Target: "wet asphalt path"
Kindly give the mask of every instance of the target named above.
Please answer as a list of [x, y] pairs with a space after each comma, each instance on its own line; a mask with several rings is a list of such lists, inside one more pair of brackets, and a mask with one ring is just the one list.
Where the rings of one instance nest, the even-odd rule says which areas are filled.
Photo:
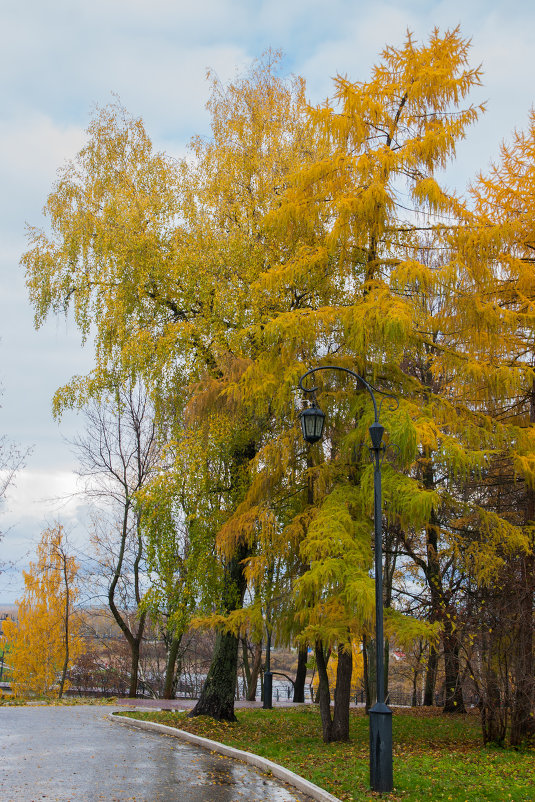
[[183, 802], [301, 802], [305, 797], [245, 765], [181, 742], [175, 738], [131, 729], [108, 721], [108, 714], [114, 708], [97, 706], [39, 707], [0, 707], [0, 802], [134, 802]]

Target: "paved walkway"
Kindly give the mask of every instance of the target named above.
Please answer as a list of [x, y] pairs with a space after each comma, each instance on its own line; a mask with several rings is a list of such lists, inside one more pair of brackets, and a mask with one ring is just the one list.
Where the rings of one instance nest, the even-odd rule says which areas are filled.
[[4, 802], [156, 802], [182, 802], [304, 802], [304, 796], [242, 764], [183, 743], [173, 738], [121, 727], [107, 720], [112, 707], [83, 705], [70, 707], [0, 707], [0, 799]]

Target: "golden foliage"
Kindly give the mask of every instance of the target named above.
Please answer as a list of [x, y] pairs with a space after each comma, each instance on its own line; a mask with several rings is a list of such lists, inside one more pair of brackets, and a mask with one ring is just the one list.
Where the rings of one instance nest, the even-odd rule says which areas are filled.
[[[307, 107], [304, 81], [277, 77], [278, 54], [268, 53], [248, 74], [224, 86], [211, 75], [211, 139], [194, 138], [189, 159], [179, 163], [155, 152], [141, 120], [132, 119], [118, 105], [99, 110], [88, 131], [88, 144], [62, 172], [45, 208], [51, 233], [30, 229], [30, 248], [23, 258], [37, 326], [50, 314], [71, 310], [84, 339], [95, 331], [96, 361], [91, 376], [74, 379], [56, 394], [56, 411], [103, 392], [112, 373], [129, 380], [139, 373], [164, 409], [173, 408], [174, 473], [180, 476], [180, 504], [223, 562], [244, 544], [249, 552], [243, 564], [254, 598], [249, 612], [235, 613], [230, 627], [259, 626], [276, 596], [281, 629], [297, 625], [303, 638], [333, 644], [372, 627], [373, 594], [371, 555], [372, 473], [365, 460], [372, 411], [368, 395], [340, 374], [319, 377], [319, 393], [328, 418], [325, 446], [303, 450], [297, 431], [296, 381], [311, 364], [350, 367], [371, 383], [402, 398], [399, 409], [381, 408], [389, 443], [399, 458], [383, 471], [387, 521], [401, 529], [422, 567], [428, 557], [429, 534], [438, 530], [445, 554], [486, 582], [492, 571], [474, 546], [461, 548], [455, 526], [467, 508], [459, 488], [464, 485], [479, 533], [495, 543], [494, 556], [525, 545], [516, 525], [486, 513], [484, 484], [496, 455], [504, 453], [521, 479], [534, 487], [534, 250], [535, 113], [526, 134], [518, 133], [488, 177], [481, 176], [471, 189], [471, 204], [440, 186], [438, 175], [484, 107], [466, 103], [470, 90], [480, 85], [481, 71], [469, 65], [469, 43], [456, 28], [418, 43], [409, 32], [400, 48], [386, 47], [367, 82], [337, 76], [332, 99], [315, 108]], [[171, 540], [159, 544], [167, 560]]]
[[59, 686], [63, 690], [68, 684], [61, 685], [62, 673], [68, 660], [68, 667], [86, 649], [81, 634], [81, 619], [72, 611], [78, 595], [76, 583], [78, 565], [75, 558], [66, 554], [63, 528], [58, 525], [43, 531], [37, 550], [37, 563], [30, 563], [30, 570], [24, 573], [25, 592], [23, 598], [17, 601], [18, 609], [18, 624], [8, 619], [4, 625], [4, 638], [10, 645], [10, 658], [13, 668], [13, 692], [18, 696], [57, 694]]

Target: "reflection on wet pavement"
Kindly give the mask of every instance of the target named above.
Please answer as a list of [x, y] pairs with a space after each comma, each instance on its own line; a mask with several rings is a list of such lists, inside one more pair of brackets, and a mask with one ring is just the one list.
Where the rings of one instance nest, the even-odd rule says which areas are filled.
[[75, 802], [156, 802], [160, 800], [198, 802], [293, 802], [306, 800], [304, 796], [245, 765], [181, 742], [172, 737], [135, 730], [112, 723], [107, 718], [111, 707], [85, 706], [73, 707], [0, 707], [0, 799], [4, 802]]

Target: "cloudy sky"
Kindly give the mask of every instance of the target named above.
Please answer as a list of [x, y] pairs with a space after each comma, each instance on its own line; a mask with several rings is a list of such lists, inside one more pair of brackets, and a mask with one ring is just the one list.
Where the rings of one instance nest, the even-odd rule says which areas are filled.
[[473, 95], [474, 102], [488, 101], [488, 111], [459, 149], [457, 164], [448, 172], [448, 182], [460, 188], [497, 155], [500, 142], [509, 138], [514, 128], [524, 128], [535, 96], [535, 5], [529, 0], [402, 0], [389, 2], [352, 0], [95, 0], [1, 0], [0, 15], [1, 102], [0, 107], [0, 380], [3, 386], [0, 434], [33, 450], [0, 512], [0, 530], [7, 532], [0, 546], [0, 560], [15, 562], [14, 568], [0, 575], [0, 602], [11, 602], [21, 590], [20, 570], [32, 553], [42, 525], [60, 517], [81, 544], [85, 536], [81, 500], [65, 500], [75, 488], [75, 461], [66, 442], [80, 425], [73, 414], [57, 425], [50, 413], [52, 392], [73, 374], [89, 369], [91, 349], [82, 349], [72, 323], [52, 320], [36, 333], [18, 260], [25, 247], [25, 223], [40, 224], [43, 205], [59, 166], [79, 150], [95, 104], [107, 104], [115, 92], [133, 115], [142, 116], [157, 148], [182, 154], [191, 135], [208, 133], [206, 68], [213, 68], [224, 82], [270, 47], [285, 51], [285, 70], [305, 76], [311, 101], [319, 102], [331, 93], [333, 75], [344, 74], [354, 80], [365, 80], [384, 44], [401, 45], [407, 29], [423, 40], [436, 25], [442, 30], [460, 25], [463, 35], [472, 39], [472, 63], [484, 65], [484, 86]]

